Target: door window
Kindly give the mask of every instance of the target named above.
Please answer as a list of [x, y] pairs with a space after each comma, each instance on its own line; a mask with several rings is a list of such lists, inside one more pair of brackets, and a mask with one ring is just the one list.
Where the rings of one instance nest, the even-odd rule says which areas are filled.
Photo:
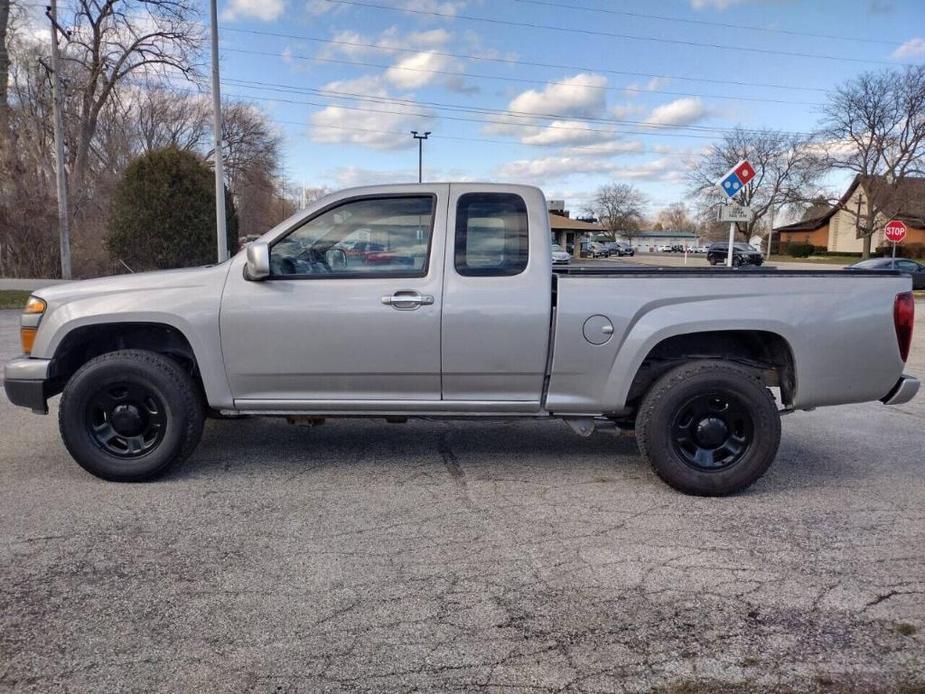
[[528, 226], [526, 205], [521, 197], [514, 194], [492, 193], [472, 193], [461, 195], [457, 205], [455, 239], [455, 268], [459, 274], [467, 276], [511, 276], [519, 274], [526, 268], [528, 259]]
[[318, 214], [272, 245], [270, 253], [271, 277], [286, 278], [422, 277], [426, 275], [433, 228], [435, 200], [434, 195], [421, 196], [366, 198], [349, 201]]

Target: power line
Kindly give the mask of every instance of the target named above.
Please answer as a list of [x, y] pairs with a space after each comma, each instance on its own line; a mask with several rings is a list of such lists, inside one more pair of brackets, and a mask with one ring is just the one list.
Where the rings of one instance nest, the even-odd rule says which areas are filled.
[[[287, 54], [287, 58], [316, 63], [326, 63], [368, 67], [387, 70], [400, 70], [420, 73], [503, 81], [507, 82], [548, 85], [575, 86], [568, 82], [511, 77], [445, 70], [397, 65], [387, 65], [362, 61]], [[659, 94], [675, 96], [692, 97], [739, 101], [762, 102], [792, 105], [821, 106], [823, 102], [810, 102], [747, 96], [735, 96], [694, 92], [684, 92], [663, 90], [654, 88], [622, 87], [584, 84], [583, 88], [617, 92], [624, 91], [645, 94]], [[280, 57], [278, 52], [259, 51], [223, 46], [223, 50], [236, 53]]]
[[[315, 101], [286, 99], [275, 97], [270, 97], [235, 94], [230, 96], [275, 102], [315, 106], [322, 108], [334, 107], [353, 111], [425, 118], [433, 118], [435, 114], [406, 111], [387, 110], [341, 104], [324, 103]], [[577, 132], [589, 132], [616, 135], [632, 134], [633, 135], [715, 140], [716, 135], [702, 135], [691, 133], [670, 132], [647, 130], [623, 130], [592, 128], [582, 128], [571, 126], [563, 126], [552, 123], [539, 126], [533, 123], [534, 127]], [[441, 115], [439, 117], [447, 120], [499, 125], [510, 125], [530, 128], [531, 124], [507, 120], [494, 120], [461, 116]]]
[[890, 40], [817, 33], [732, 23], [658, 15], [622, 10], [589, 7], [567, 3], [544, 0], [512, 0], [520, 3], [605, 14], [660, 21], [672, 22], [737, 30], [745, 30], [813, 38], [817, 38], [894, 46], [902, 42], [899, 40]]
[[[539, 62], [492, 56], [481, 56], [426, 49], [430, 53], [438, 56], [485, 62], [490, 62], [529, 67], [537, 67], [589, 72], [635, 77], [666, 79], [706, 83], [731, 86], [769, 88], [798, 91], [827, 92], [825, 88], [796, 85], [716, 79], [678, 75], [616, 70], [599, 67]], [[389, 46], [373, 43], [316, 37], [307, 35], [228, 27], [223, 27], [223, 31], [304, 41], [357, 48], [368, 48], [386, 52], [420, 53], [423, 49]]]
[[826, 60], [868, 64], [895, 65], [888, 61], [786, 51], [745, 46], [711, 43], [651, 36], [645, 36], [598, 30], [573, 28], [495, 18], [402, 7], [396, 7], [358, 0], [324, 0], [329, 3], [437, 17], [459, 20], [480, 22], [513, 27], [536, 29], [593, 36], [694, 47], [803, 58], [815, 60]]
[[[578, 116], [554, 113], [516, 111], [480, 106], [471, 106], [435, 101], [427, 101], [397, 97], [362, 94], [340, 90], [322, 89], [258, 81], [229, 78], [224, 81], [234, 86], [273, 92], [307, 94], [330, 98], [366, 101], [382, 104], [393, 104], [416, 107], [432, 107], [439, 111], [461, 112], [530, 120], [514, 124], [526, 127], [552, 127], [532, 122], [538, 120], [573, 121], [643, 127], [656, 132], [686, 130], [715, 133], [727, 133], [734, 129], [696, 125], [675, 125], [625, 119]], [[795, 131], [780, 131], [794, 136], [804, 136], [808, 133]], [[755, 130], [743, 129], [747, 132], [759, 132]]]

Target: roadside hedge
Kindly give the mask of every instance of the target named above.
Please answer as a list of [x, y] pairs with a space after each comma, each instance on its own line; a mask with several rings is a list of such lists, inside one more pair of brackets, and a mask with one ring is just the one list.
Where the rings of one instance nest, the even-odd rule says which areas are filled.
[[[925, 244], [917, 242], [911, 243], [903, 243], [897, 244], [896, 251], [896, 256], [901, 257], [917, 259], [921, 259], [925, 258]], [[880, 256], [892, 256], [892, 244], [885, 244], [880, 246], [876, 250], [876, 254]]]
[[[115, 261], [122, 261], [135, 271], [188, 267], [207, 264], [216, 260], [216, 235], [214, 177], [213, 172], [198, 155], [172, 147], [146, 153], [129, 164], [113, 196], [105, 246]], [[232, 201], [226, 190], [226, 212], [229, 252], [237, 249], [237, 218]]]

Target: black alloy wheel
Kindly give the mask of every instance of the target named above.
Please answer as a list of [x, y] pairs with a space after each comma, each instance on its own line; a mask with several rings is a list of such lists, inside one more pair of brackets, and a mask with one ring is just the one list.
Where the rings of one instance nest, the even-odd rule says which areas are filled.
[[754, 422], [746, 406], [732, 392], [715, 391], [695, 395], [679, 408], [672, 424], [672, 440], [676, 451], [687, 463], [698, 470], [719, 470], [735, 465], [748, 451], [754, 439]]
[[755, 370], [733, 362], [713, 359], [693, 359], [664, 373], [649, 389], [639, 404], [636, 415], [636, 437], [640, 450], [660, 478], [674, 488], [688, 494], [714, 496], [731, 494], [746, 488], [761, 477], [773, 461], [780, 443], [781, 427], [776, 401]]
[[201, 437], [205, 415], [205, 406], [201, 387], [187, 368], [168, 356], [144, 350], [123, 350], [100, 355], [83, 365], [66, 383], [59, 409], [59, 426], [64, 443], [76, 462], [93, 475], [111, 481], [136, 482], [154, 479], [191, 454]]
[[164, 405], [156, 391], [146, 384], [131, 382], [116, 382], [102, 387], [90, 397], [86, 410], [86, 420], [87, 432], [103, 450], [116, 457], [134, 458], [149, 452], [162, 441], [167, 427], [167, 418]]

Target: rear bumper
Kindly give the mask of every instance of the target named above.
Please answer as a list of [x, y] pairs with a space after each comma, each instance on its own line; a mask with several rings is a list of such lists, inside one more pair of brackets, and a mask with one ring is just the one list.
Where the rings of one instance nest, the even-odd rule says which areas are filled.
[[920, 387], [920, 381], [916, 378], [911, 376], [903, 375], [897, 382], [888, 394], [881, 399], [881, 402], [888, 405], [899, 405], [909, 402], [917, 393]]
[[50, 364], [49, 360], [22, 357], [8, 362], [4, 368], [4, 389], [9, 400], [14, 405], [26, 407], [37, 413], [47, 414], [47, 398], [51, 395], [48, 374]]

